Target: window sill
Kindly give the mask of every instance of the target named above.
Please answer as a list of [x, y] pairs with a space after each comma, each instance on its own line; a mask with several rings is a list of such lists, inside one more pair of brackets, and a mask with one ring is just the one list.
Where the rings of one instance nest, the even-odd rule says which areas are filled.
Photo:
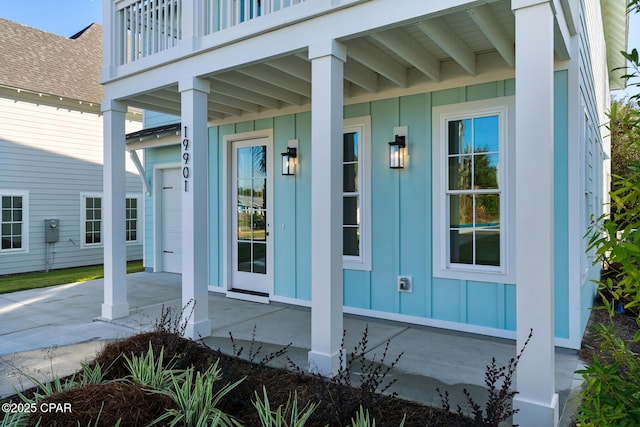
[[438, 278], [460, 280], [483, 282], [500, 283], [515, 283], [515, 275], [511, 273], [489, 269], [459, 268], [434, 268], [433, 277]]
[[[101, 244], [85, 244], [81, 245], [81, 248], [84, 249], [100, 248], [104, 248], [104, 243], [99, 243]], [[125, 242], [126, 246], [139, 245], [144, 244], [140, 241], [133, 241], [131, 242]]]
[[371, 271], [372, 269], [370, 264], [364, 262], [360, 262], [346, 261], [347, 260], [343, 261], [343, 270], [367, 271]]
[[0, 250], [0, 255], [23, 254], [26, 254], [30, 252], [26, 249], [15, 249], [13, 250]]

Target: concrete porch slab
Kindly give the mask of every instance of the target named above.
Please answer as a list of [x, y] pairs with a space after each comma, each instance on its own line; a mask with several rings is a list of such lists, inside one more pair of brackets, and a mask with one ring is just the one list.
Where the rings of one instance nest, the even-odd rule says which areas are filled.
[[[105, 340], [109, 340], [153, 329], [162, 313], [162, 307], [170, 307], [178, 314], [181, 309], [181, 275], [160, 273], [137, 273], [128, 275], [128, 301], [131, 308], [129, 317], [107, 322], [98, 320], [104, 291], [102, 280], [0, 295], [0, 385], [0, 395], [13, 394], [13, 387], [19, 387], [25, 380], [14, 373], [19, 372], [51, 371], [43, 365], [43, 352], [53, 352], [54, 356], [47, 364], [54, 367], [56, 375], [64, 376], [77, 371], [81, 360], [90, 360]], [[428, 403], [441, 404], [436, 387], [448, 390], [454, 407], [456, 403], [465, 404], [462, 390], [466, 388], [481, 402], [484, 395], [484, 369], [494, 356], [502, 366], [516, 354], [515, 344], [510, 341], [358, 316], [344, 315], [345, 349], [350, 353], [362, 337], [364, 329], [368, 324], [368, 359], [380, 360], [386, 341], [391, 340], [386, 363], [392, 362], [401, 351], [403, 356], [388, 377], [398, 379], [392, 390], [403, 396]], [[227, 298], [223, 294], [210, 292], [208, 300], [212, 335], [203, 340], [208, 346], [232, 353], [229, 332], [248, 353], [255, 325], [255, 341], [264, 345], [259, 357], [290, 344], [287, 355], [299, 368], [307, 369], [310, 340], [310, 309], [277, 303], [263, 304]], [[556, 388], [561, 398], [561, 409], [566, 404], [568, 396], [580, 383], [574, 371], [581, 367], [576, 353], [560, 350], [556, 354]], [[286, 357], [272, 361], [274, 366], [286, 366]], [[569, 416], [561, 420], [566, 425]]]

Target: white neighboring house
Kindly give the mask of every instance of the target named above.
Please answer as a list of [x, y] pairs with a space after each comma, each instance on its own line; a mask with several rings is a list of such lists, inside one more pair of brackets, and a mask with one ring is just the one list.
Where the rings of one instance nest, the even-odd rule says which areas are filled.
[[[209, 291], [265, 303], [273, 301], [311, 307], [310, 364], [327, 374], [337, 371], [344, 312], [515, 339], [520, 349], [532, 328], [534, 335], [517, 368], [516, 424], [544, 427], [558, 423], [558, 399], [554, 384], [554, 346], [578, 349], [593, 300], [599, 270], [586, 250], [584, 235], [592, 218], [604, 211], [609, 142], [604, 126], [610, 91], [623, 83], [611, 70], [625, 64], [619, 52], [627, 48], [626, 0], [104, 0], [105, 163], [112, 229], [117, 230], [125, 224], [124, 152], [128, 149], [145, 149], [145, 176], [149, 187], [145, 247], [146, 267], [182, 273], [183, 301], [197, 300], [187, 331], [191, 337], [208, 336], [216, 317], [205, 302]], [[104, 318], [117, 318], [129, 314], [121, 234], [115, 233], [106, 240]], [[175, 122], [146, 121], [151, 128], [127, 138], [123, 119], [128, 105], [170, 115]], [[298, 149], [292, 175], [277, 167], [290, 147]]]
[[[0, 198], [2, 210], [0, 220], [0, 275], [103, 263], [103, 149], [103, 121], [100, 108], [104, 93], [99, 81], [102, 53], [102, 27], [94, 23], [70, 38], [45, 32], [0, 18]], [[127, 260], [142, 259], [143, 219], [141, 180], [132, 162], [126, 162], [127, 219]], [[127, 115], [125, 121], [127, 130], [134, 131], [141, 128], [141, 113]], [[45, 220], [56, 220], [45, 224]]]

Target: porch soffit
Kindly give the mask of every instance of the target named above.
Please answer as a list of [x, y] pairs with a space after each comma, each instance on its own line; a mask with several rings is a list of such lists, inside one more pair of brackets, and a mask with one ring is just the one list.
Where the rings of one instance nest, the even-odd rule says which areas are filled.
[[626, 61], [619, 51], [627, 51], [628, 47], [628, 16], [626, 12], [627, 0], [601, 0], [602, 11], [603, 15], [603, 23], [607, 48], [607, 61], [609, 65], [610, 75], [610, 83], [611, 89], [624, 89], [627, 83], [620, 77], [626, 72], [622, 71], [612, 71], [626, 66]]
[[[398, 26], [345, 37], [339, 40], [346, 45], [348, 58], [344, 70], [345, 104], [354, 99], [381, 96], [385, 93], [433, 84], [472, 78], [487, 71], [500, 71], [504, 75], [513, 75], [515, 58], [515, 19], [510, 0], [498, 0], [486, 3], [471, 3], [465, 8], [457, 9], [445, 15], [424, 18]], [[210, 80], [211, 92], [208, 105], [208, 117], [210, 121], [239, 120], [262, 114], [280, 114], [291, 109], [309, 108], [311, 92], [311, 66], [305, 51], [265, 59], [256, 63], [203, 76]], [[180, 116], [180, 95], [177, 84], [128, 98], [126, 102], [135, 107]]]

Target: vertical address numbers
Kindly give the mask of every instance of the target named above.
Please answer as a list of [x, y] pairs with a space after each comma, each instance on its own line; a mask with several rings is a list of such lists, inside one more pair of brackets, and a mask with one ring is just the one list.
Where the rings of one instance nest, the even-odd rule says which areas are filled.
[[188, 126], [184, 126], [184, 135], [182, 143], [182, 154], [183, 164], [182, 173], [184, 180], [184, 192], [189, 192], [190, 172], [190, 142], [188, 138], [187, 127]]

